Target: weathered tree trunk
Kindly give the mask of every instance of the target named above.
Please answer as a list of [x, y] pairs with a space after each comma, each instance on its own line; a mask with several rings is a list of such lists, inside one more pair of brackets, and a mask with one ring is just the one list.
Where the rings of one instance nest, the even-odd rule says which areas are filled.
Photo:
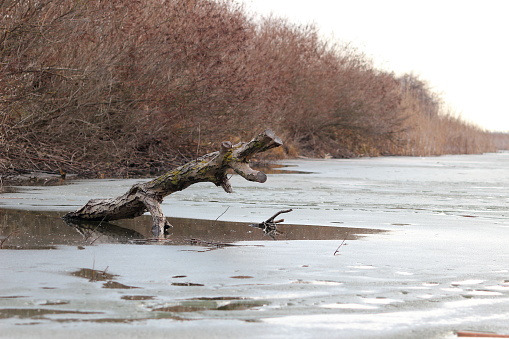
[[105, 199], [93, 199], [78, 210], [66, 214], [63, 219], [78, 219], [102, 221], [107, 221], [137, 217], [148, 211], [152, 215], [153, 221], [152, 230], [155, 237], [163, 237], [165, 228], [171, 227], [163, 214], [160, 204], [167, 195], [184, 189], [193, 184], [200, 182], [213, 182], [216, 186], [220, 186], [228, 193], [232, 193], [232, 189], [226, 173], [230, 168], [243, 177], [248, 180], [262, 183], [266, 181], [266, 175], [262, 172], [254, 170], [249, 166], [249, 160], [256, 154], [282, 145], [281, 139], [270, 130], [266, 130], [247, 143], [241, 143], [234, 145], [228, 141], [222, 142], [219, 151], [207, 154], [166, 173], [159, 177], [148, 182], [134, 185], [123, 195], [115, 198]]

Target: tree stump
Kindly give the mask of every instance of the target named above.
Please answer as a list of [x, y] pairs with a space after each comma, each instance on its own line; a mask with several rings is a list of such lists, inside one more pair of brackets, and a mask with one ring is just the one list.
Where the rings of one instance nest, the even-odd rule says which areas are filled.
[[221, 186], [228, 194], [233, 192], [226, 173], [231, 169], [247, 180], [262, 183], [266, 181], [267, 177], [264, 172], [253, 170], [249, 165], [250, 159], [257, 154], [282, 145], [281, 139], [275, 135], [273, 131], [268, 129], [248, 142], [234, 145], [228, 141], [222, 142], [219, 151], [207, 154], [174, 169], [148, 182], [133, 185], [126, 193], [119, 197], [106, 199], [93, 199], [78, 210], [66, 214], [63, 218], [69, 220], [76, 219], [96, 221], [110, 221], [137, 217], [148, 211], [153, 218], [152, 231], [155, 237], [164, 237], [164, 230], [171, 226], [164, 216], [160, 205], [164, 197], [175, 192], [183, 190], [193, 184], [201, 182], [212, 182], [217, 186]]

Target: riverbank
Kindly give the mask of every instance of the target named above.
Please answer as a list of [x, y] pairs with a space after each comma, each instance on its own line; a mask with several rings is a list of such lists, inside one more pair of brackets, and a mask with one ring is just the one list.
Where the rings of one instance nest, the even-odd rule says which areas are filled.
[[509, 135], [504, 133], [491, 133], [461, 119], [425, 81], [412, 74], [397, 75], [389, 70], [375, 68], [371, 59], [347, 42], [324, 40], [321, 32], [312, 25], [300, 26], [278, 18], [254, 18], [235, 1], [194, 0], [192, 7], [182, 0], [133, 2], [115, 6], [108, 2], [90, 0], [76, 7], [76, 0], [63, 0], [58, 4], [45, 0], [42, 5], [26, 1], [2, 8], [3, 28], [0, 56], [0, 122], [0, 176], [25, 174], [34, 171], [46, 171], [59, 175], [66, 172], [89, 178], [154, 176], [206, 153], [218, 150], [222, 141], [246, 141], [267, 128], [272, 128], [285, 144], [272, 158], [280, 159], [301, 156], [321, 158], [349, 158], [365, 156], [392, 155], [427, 156], [445, 154], [470, 154], [509, 149]]

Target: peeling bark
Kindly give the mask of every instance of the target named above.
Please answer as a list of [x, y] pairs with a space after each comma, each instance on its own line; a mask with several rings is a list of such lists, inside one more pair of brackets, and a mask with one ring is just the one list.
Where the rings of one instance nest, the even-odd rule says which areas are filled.
[[249, 142], [233, 145], [228, 141], [222, 142], [219, 151], [207, 154], [170, 171], [157, 178], [145, 183], [133, 185], [126, 193], [119, 197], [107, 199], [93, 199], [78, 210], [66, 214], [63, 218], [70, 220], [74, 219], [106, 221], [138, 217], [146, 212], [151, 213], [153, 220], [152, 230], [155, 237], [163, 237], [165, 229], [171, 226], [166, 219], [162, 211], [160, 204], [167, 195], [180, 191], [198, 182], [213, 182], [216, 186], [220, 186], [228, 193], [233, 193], [232, 188], [227, 176], [227, 170], [232, 169], [247, 180], [262, 183], [266, 181], [267, 177], [264, 172], [253, 170], [249, 165], [250, 159], [257, 154], [282, 145], [282, 140], [269, 129], [254, 138]]

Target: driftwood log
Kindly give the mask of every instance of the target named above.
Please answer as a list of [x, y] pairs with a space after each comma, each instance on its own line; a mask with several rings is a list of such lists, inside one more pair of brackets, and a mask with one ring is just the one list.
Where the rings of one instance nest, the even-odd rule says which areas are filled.
[[201, 182], [213, 182], [216, 186], [220, 186], [228, 193], [233, 193], [232, 188], [228, 179], [228, 170], [231, 169], [247, 180], [262, 183], [267, 179], [265, 173], [252, 169], [249, 165], [250, 159], [256, 154], [282, 145], [281, 139], [275, 135], [272, 130], [267, 130], [253, 138], [250, 142], [233, 145], [228, 140], [221, 143], [220, 150], [200, 157], [168, 172], [157, 178], [145, 183], [135, 184], [123, 195], [115, 198], [103, 199], [93, 199], [78, 210], [66, 214], [63, 218], [67, 220], [79, 219], [83, 220], [106, 221], [133, 218], [149, 212], [153, 218], [152, 230], [154, 237], [164, 237], [164, 229], [171, 227], [164, 215], [160, 205], [164, 197], [175, 192], [183, 190], [193, 184]]

